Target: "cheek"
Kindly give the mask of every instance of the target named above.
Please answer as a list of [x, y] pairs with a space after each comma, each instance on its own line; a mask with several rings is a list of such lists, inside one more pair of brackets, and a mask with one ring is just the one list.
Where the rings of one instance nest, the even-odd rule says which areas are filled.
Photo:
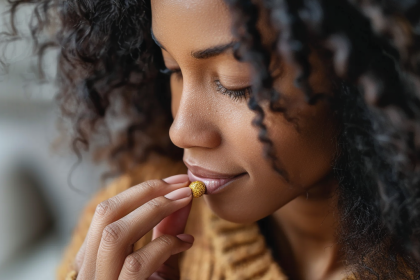
[[[273, 141], [280, 164], [287, 172], [289, 181], [292, 185], [306, 190], [329, 175], [332, 169], [332, 165], [336, 152], [336, 144], [337, 122], [328, 102], [323, 98], [313, 105], [308, 104], [303, 93], [295, 87], [294, 82], [296, 75], [296, 69], [290, 65], [286, 65], [284, 69], [284, 74], [283, 78], [277, 81], [276, 86], [283, 95], [282, 106], [288, 109], [286, 114], [267, 113], [266, 122], [270, 132], [270, 137]], [[311, 56], [311, 62], [313, 66], [313, 71], [309, 80], [312, 88], [315, 93], [326, 93], [331, 92], [330, 84], [326, 78], [326, 73], [317, 61], [317, 56]]]
[[[248, 173], [248, 176], [230, 187], [225, 189], [223, 193], [210, 196], [205, 196], [205, 200], [214, 213], [227, 220], [238, 223], [244, 223], [253, 222], [271, 214], [281, 207], [300, 195], [304, 190], [290, 184], [272, 168], [271, 162], [263, 156], [264, 147], [262, 143], [258, 138], [260, 130], [251, 124], [256, 114], [245, 107], [237, 112], [232, 109], [231, 119], [227, 119], [223, 124], [224, 129], [223, 133], [223, 137], [225, 145], [223, 153], [219, 153], [219, 160], [231, 162], [239, 166]], [[298, 153], [300, 147], [296, 145], [296, 141], [301, 137], [296, 132], [293, 126], [279, 115], [274, 116], [276, 121], [275, 126], [276, 134], [270, 135], [277, 149], [282, 152], [277, 156], [286, 170], [295, 168], [292, 161], [294, 153]], [[290, 149], [290, 158], [286, 158], [284, 163], [281, 153]], [[267, 121], [272, 118], [268, 115]], [[292, 143], [296, 146], [290, 147]]]
[[316, 105], [309, 105], [305, 104], [300, 112], [295, 114], [296, 120], [296, 124], [288, 121], [276, 114], [267, 114], [267, 124], [270, 129], [269, 137], [273, 140], [275, 151], [281, 168], [285, 170], [289, 183], [295, 187], [306, 190], [313, 186], [330, 174], [334, 157], [336, 153], [335, 136], [336, 131], [333, 117], [325, 103], [320, 103]]
[[[251, 118], [246, 120], [247, 124], [240, 125], [231, 130], [232, 139], [224, 139], [230, 144], [228, 152], [223, 155], [235, 158], [235, 162], [245, 168], [249, 175], [246, 179], [242, 181], [236, 186], [226, 190], [223, 194], [205, 198], [211, 209], [221, 217], [232, 222], [243, 223], [253, 222], [271, 214], [322, 181], [331, 173], [331, 163], [335, 153], [333, 142], [334, 131], [330, 116], [321, 104], [320, 107], [312, 108], [306, 112], [313, 117], [301, 118], [299, 124], [301, 131], [297, 131], [294, 125], [279, 114], [267, 114], [266, 123], [269, 129], [269, 137], [273, 142], [274, 148], [280, 167], [288, 176], [288, 181], [274, 170], [270, 161], [263, 156], [263, 146], [258, 137], [260, 130], [250, 125]], [[317, 116], [312, 110], [319, 111]]]
[[252, 222], [271, 214], [310, 189], [322, 185], [331, 173], [333, 160], [336, 153], [335, 137], [336, 133], [336, 122], [327, 102], [320, 101], [314, 105], [308, 105], [300, 92], [295, 92], [290, 87], [287, 91], [291, 96], [296, 98], [286, 105], [289, 109], [288, 118], [278, 113], [271, 113], [264, 107], [266, 114], [264, 122], [268, 129], [267, 135], [273, 143], [274, 150], [280, 169], [288, 176], [282, 177], [273, 169], [271, 162], [263, 156], [264, 148], [258, 137], [261, 133], [260, 129], [250, 125], [255, 114], [248, 109], [248, 113], [232, 114], [237, 116], [235, 123], [224, 123], [228, 128], [229, 133], [224, 133], [224, 140], [228, 147], [220, 158], [233, 157], [235, 163], [241, 166], [248, 172], [249, 176], [219, 196], [206, 197], [207, 202], [211, 209], [224, 219], [240, 223]]

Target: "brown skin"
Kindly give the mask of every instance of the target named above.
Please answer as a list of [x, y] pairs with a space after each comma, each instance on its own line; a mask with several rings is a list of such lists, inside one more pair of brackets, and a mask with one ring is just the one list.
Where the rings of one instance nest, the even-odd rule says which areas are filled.
[[[334, 116], [325, 102], [319, 102], [313, 106], [307, 104], [301, 91], [294, 86], [296, 69], [291, 62], [284, 61], [274, 69], [281, 74], [274, 86], [284, 94], [283, 104], [289, 108], [289, 116], [296, 121], [290, 122], [281, 114], [267, 112], [266, 120], [281, 167], [287, 174], [287, 178], [277, 174], [263, 156], [261, 143], [257, 138], [258, 130], [250, 124], [256, 114], [248, 109], [246, 99], [235, 100], [217, 90], [216, 79], [227, 89], [238, 90], [250, 86], [253, 72], [249, 64], [236, 61], [230, 50], [210, 58], [198, 59], [191, 56], [192, 52], [235, 41], [231, 31], [231, 18], [227, 6], [220, 0], [188, 0], [182, 1], [152, 0], [153, 32], [156, 38], [164, 47], [162, 51], [166, 67], [181, 72], [172, 74], [171, 79], [173, 123], [170, 130], [170, 137], [174, 144], [184, 149], [184, 161], [220, 173], [238, 174], [246, 172], [245, 176], [233, 182], [218, 193], [203, 197], [211, 210], [224, 219], [240, 223], [251, 223], [270, 215], [273, 235], [277, 243], [274, 249], [280, 252], [280, 264], [291, 279], [340, 279], [344, 276], [334, 235], [337, 221], [334, 195], [337, 185], [331, 175], [331, 163], [336, 152], [335, 143], [336, 126]], [[191, 196], [175, 201], [162, 197], [169, 192], [187, 186], [188, 177], [182, 174], [165, 180], [149, 181], [133, 187], [101, 204], [92, 222], [86, 239], [76, 259], [80, 279], [179, 279], [178, 253], [190, 248], [193, 237], [187, 235], [175, 236], [183, 233], [191, 205]], [[310, 57], [314, 73], [310, 78], [310, 83], [317, 92], [330, 92], [329, 82], [323, 65], [315, 53]], [[153, 227], [153, 241], [140, 250], [133, 252], [132, 245]], [[264, 41], [269, 41], [270, 27], [260, 23]]]
[[[178, 253], [191, 248], [194, 239], [191, 235], [183, 234], [188, 214], [190, 210], [192, 198], [187, 175], [176, 175], [162, 180], [153, 180], [134, 186], [103, 202], [98, 205], [85, 240], [75, 259], [75, 265], [78, 272], [77, 279], [84, 280], [99, 279], [103, 280], [114, 279], [128, 280], [141, 279], [157, 280], [166, 279], [179, 279]], [[153, 240], [145, 246], [138, 250], [133, 252], [133, 245], [143, 236], [153, 228]], [[174, 193], [178, 195], [167, 198], [165, 196], [170, 193]]]
[[[204, 196], [206, 203], [219, 216], [229, 221], [241, 223], [254, 222], [269, 215], [273, 217], [273, 226], [285, 228], [277, 243], [290, 250], [281, 249], [283, 263], [289, 263], [285, 269], [293, 279], [342, 279], [338, 272], [334, 233], [336, 220], [333, 215], [333, 195], [336, 184], [331, 175], [332, 161], [336, 152], [335, 139], [336, 130], [335, 119], [326, 102], [320, 102], [313, 106], [307, 104], [301, 91], [293, 85], [297, 70], [291, 62], [283, 61], [275, 87], [284, 94], [283, 102], [289, 109], [289, 116], [297, 120], [293, 123], [285, 119], [283, 115], [267, 112], [267, 122], [281, 166], [288, 173], [288, 179], [278, 175], [262, 155], [262, 145], [257, 138], [257, 130], [250, 125], [255, 114], [249, 110], [245, 99], [236, 101], [216, 90], [215, 79], [228, 89], [241, 89], [251, 85], [252, 69], [250, 65], [236, 61], [231, 51], [206, 59], [197, 59], [191, 56], [192, 52], [235, 41], [231, 33], [231, 17], [225, 4], [221, 0], [207, 1], [192, 0], [186, 1], [176, 1], [152, 0], [153, 31], [156, 38], [164, 48], [162, 52], [166, 67], [171, 70], [181, 70], [171, 76], [173, 123], [170, 130], [170, 136], [173, 143], [184, 150], [184, 161], [216, 172], [235, 174], [246, 172], [247, 176], [237, 180], [216, 194]], [[318, 57], [314, 54], [311, 58], [314, 73], [310, 78], [310, 82], [316, 92], [330, 92], [329, 81]], [[269, 28], [260, 23], [264, 35], [263, 41], [268, 41]]]

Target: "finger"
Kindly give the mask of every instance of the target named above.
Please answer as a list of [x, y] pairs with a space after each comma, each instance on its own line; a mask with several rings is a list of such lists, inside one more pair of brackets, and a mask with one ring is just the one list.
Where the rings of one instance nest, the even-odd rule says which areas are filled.
[[[153, 231], [152, 240], [153, 240], [161, 236], [166, 234], [175, 236], [184, 233], [187, 221], [192, 205], [192, 200], [188, 205], [175, 212], [162, 220], [159, 224], [154, 227]], [[173, 255], [156, 271], [164, 273], [168, 270], [179, 270], [179, 255]]]
[[161, 180], [149, 180], [126, 190], [111, 198], [100, 203], [97, 207], [88, 232], [85, 252], [82, 265], [79, 272], [80, 278], [87, 279], [94, 279], [95, 277], [97, 252], [100, 244], [103, 231], [106, 226], [118, 220], [147, 202], [155, 198], [166, 194], [187, 185], [188, 181], [176, 184], [169, 184]]
[[190, 188], [184, 187], [169, 194], [165, 197], [161, 196], [153, 199], [136, 209], [119, 220], [105, 227], [99, 247], [97, 258], [96, 271], [95, 275], [97, 279], [116, 279], [120, 273], [124, 263], [126, 256], [132, 253], [133, 244], [149, 231], [165, 217], [186, 206], [192, 199], [192, 194]]
[[87, 239], [85, 238], [78, 252], [77, 253], [73, 263], [75, 270], [79, 272], [82, 266], [85, 254], [86, 248], [86, 241]]
[[162, 180], [169, 184], [183, 183], [190, 180], [187, 174], [178, 174], [180, 175], [176, 175], [163, 179]]
[[156, 274], [156, 272], [151, 275], [151, 276], [146, 279], [148, 280], [165, 280], [164, 278]]
[[187, 221], [191, 208], [192, 204], [192, 199], [189, 204], [166, 217], [158, 224], [153, 228], [153, 232], [152, 239], [153, 240], [164, 234], [176, 235], [180, 234], [184, 232]]
[[[129, 255], [125, 260], [121, 273], [118, 279], [123, 280], [145, 279], [152, 275], [171, 255], [177, 254], [190, 248], [194, 240], [191, 235], [181, 235], [177, 237], [170, 235], [163, 235], [149, 243], [145, 246]], [[160, 276], [164, 279], [179, 279], [179, 275], [171, 274], [173, 275], [157, 275], [153, 277]], [[175, 270], [174, 273], [178, 273]]]
[[[160, 236], [164, 234], [177, 235], [183, 233], [185, 229], [187, 219], [191, 208], [192, 202], [185, 207], [184, 207], [165, 218], [156, 226], [153, 228], [153, 232], [152, 239], [153, 240]], [[176, 183], [183, 182], [185, 179], [188, 180], [188, 175], [185, 174], [177, 175], [167, 178], [163, 179], [163, 180], [169, 183]]]

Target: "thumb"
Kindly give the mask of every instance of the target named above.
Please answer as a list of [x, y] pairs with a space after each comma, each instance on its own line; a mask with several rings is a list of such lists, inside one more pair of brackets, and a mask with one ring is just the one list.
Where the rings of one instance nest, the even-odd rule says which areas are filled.
[[[189, 215], [192, 203], [192, 199], [191, 202], [186, 206], [166, 217], [158, 224], [153, 228], [153, 232], [152, 239], [153, 240], [165, 234], [174, 235], [182, 234], [184, 232], [188, 216]], [[188, 175], [184, 174], [180, 174], [163, 179], [167, 183], [172, 184], [181, 183], [189, 181]]]
[[[153, 228], [153, 232], [152, 239], [153, 240], [165, 234], [174, 235], [182, 234], [184, 232], [188, 216], [191, 208], [192, 203], [191, 205], [192, 199], [191, 202], [186, 206], [166, 217], [158, 224]], [[172, 184], [185, 182], [189, 181], [188, 175], [184, 174], [180, 174], [163, 179], [167, 183]]]
[[[155, 226], [153, 230], [152, 240], [156, 239], [162, 235], [167, 234], [176, 236], [184, 232], [188, 216], [190, 212], [192, 204], [192, 200], [188, 205], [184, 207], [163, 219], [160, 223]], [[179, 258], [180, 254], [175, 254], [168, 258], [160, 267], [149, 279], [156, 279], [152, 277], [162, 277], [157, 279], [180, 279]], [[181, 236], [181, 240], [189, 241], [194, 238], [190, 235], [189, 235], [191, 238]]]
[[178, 210], [170, 215], [166, 217], [158, 224], [153, 228], [152, 240], [156, 239], [162, 235], [167, 234], [176, 236], [176, 235], [184, 233], [186, 224], [191, 208], [193, 199], [191, 202], [186, 206]]
[[[193, 199], [187, 206], [186, 206], [166, 217], [158, 224], [153, 228], [152, 240], [166, 234], [176, 236], [184, 233], [187, 221], [191, 208]], [[175, 254], [170, 257], [149, 279], [179, 279], [179, 254]], [[181, 181], [185, 180], [184, 176], [188, 179], [187, 175], [177, 175], [169, 178], [163, 179], [165, 181], [170, 181], [167, 183], [178, 183], [173, 181]], [[181, 237], [183, 241], [186, 239]], [[174, 278], [174, 276], [178, 276], [178, 278]]]

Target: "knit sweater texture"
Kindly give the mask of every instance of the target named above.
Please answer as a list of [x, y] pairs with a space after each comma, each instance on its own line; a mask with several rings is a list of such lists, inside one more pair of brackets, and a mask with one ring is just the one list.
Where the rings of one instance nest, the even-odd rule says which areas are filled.
[[[193, 199], [191, 211], [187, 223], [185, 232], [193, 235], [195, 239], [193, 246], [188, 250], [181, 253], [180, 264], [181, 280], [281, 280], [287, 279], [278, 264], [274, 261], [270, 250], [266, 245], [264, 237], [261, 233], [256, 222], [249, 224], [237, 224], [222, 219], [209, 210], [202, 198]], [[129, 188], [147, 180], [164, 178], [178, 174], [185, 174], [187, 170], [182, 162], [174, 162], [168, 159], [160, 157], [154, 157], [145, 164], [140, 165], [132, 172], [120, 176], [105, 188], [101, 189], [87, 205], [82, 213], [78, 223], [73, 232], [71, 240], [64, 253], [62, 261], [57, 270], [57, 279], [64, 280], [67, 274], [74, 269], [74, 260], [86, 236], [97, 205], [101, 202], [108, 199]], [[139, 249], [151, 241], [152, 230], [135, 243], [134, 250]]]

